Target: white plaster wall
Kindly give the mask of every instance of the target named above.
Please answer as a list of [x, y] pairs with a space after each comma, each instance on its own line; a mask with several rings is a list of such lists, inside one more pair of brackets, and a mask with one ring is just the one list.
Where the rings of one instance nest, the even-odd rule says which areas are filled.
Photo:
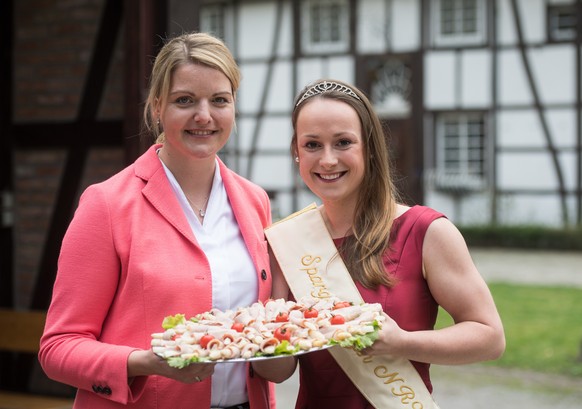
[[425, 204], [438, 211], [446, 215], [454, 224], [467, 226], [472, 225], [481, 225], [490, 223], [490, 200], [488, 192], [479, 192], [470, 194], [457, 198], [449, 194], [430, 189], [425, 194]]
[[497, 93], [500, 106], [509, 105], [532, 105], [533, 99], [527, 80], [526, 72], [523, 66], [518, 50], [514, 49], [500, 50], [498, 57], [498, 64], [497, 68], [498, 76]]
[[567, 103], [574, 103], [576, 94], [575, 71], [575, 46], [567, 44], [549, 45], [542, 48], [533, 48], [528, 50], [528, 54], [533, 74], [542, 104]]
[[425, 56], [425, 68], [424, 72], [425, 88], [425, 107], [430, 110], [458, 108], [467, 109], [486, 109], [490, 106], [492, 99], [491, 91], [492, 83], [492, 75], [491, 54], [489, 50], [483, 49], [467, 50], [459, 53], [452, 51], [440, 51], [428, 52]]
[[260, 110], [263, 93], [267, 89], [267, 98], [264, 107], [265, 112], [272, 113], [286, 113], [291, 111], [294, 95], [291, 82], [292, 74], [292, 67], [291, 62], [287, 60], [278, 61], [274, 64], [270, 81], [267, 85], [268, 75], [268, 66], [265, 62], [249, 63], [241, 63], [240, 66], [243, 79], [238, 94], [238, 101], [237, 108], [240, 113], [247, 114], [255, 114]]
[[[277, 221], [277, 220], [306, 207], [313, 203], [319, 204], [318, 198], [314, 195], [305, 187], [302, 184], [297, 196], [297, 205], [294, 209], [292, 205], [293, 201], [293, 197], [291, 191], [281, 191], [278, 193], [275, 201], [271, 201], [273, 221]], [[293, 168], [292, 173], [296, 172]]]
[[237, 94], [237, 110], [243, 114], [253, 114], [257, 112], [260, 106], [261, 96], [261, 92], [267, 72], [267, 65], [264, 63], [240, 63], [240, 67], [242, 76], [242, 80], [241, 85]]
[[[256, 148], [260, 150], [270, 150], [268, 151], [280, 150], [284, 153], [289, 152], [289, 145], [292, 135], [292, 130], [290, 118], [276, 116], [278, 117], [265, 117], [261, 119], [261, 126]], [[235, 136], [238, 140], [238, 146], [242, 153], [248, 153], [251, 148], [254, 131], [258, 120], [254, 117], [247, 117], [237, 119], [237, 131]]]
[[[546, 40], [546, 12], [544, 0], [518, 0], [518, 9], [523, 32], [525, 44], [538, 43]], [[517, 35], [512, 8], [510, 4], [510, 0], [497, 0], [497, 16], [496, 23], [498, 38], [498, 44], [503, 45], [513, 45], [517, 44]]]
[[501, 148], [523, 148], [528, 147], [541, 148], [546, 145], [545, 140], [540, 125], [538, 116], [533, 109], [523, 110], [499, 111], [497, 118], [497, 145]]
[[279, 155], [262, 155], [255, 156], [252, 175], [250, 175], [250, 179], [267, 190], [290, 189], [292, 185], [292, 175], [293, 169], [291, 159], [289, 154], [283, 153]]
[[413, 51], [419, 49], [421, 40], [420, 37], [421, 33], [420, 26], [421, 22], [420, 17], [420, 0], [391, 0], [392, 7], [390, 19], [391, 25], [390, 37], [392, 40], [392, 50], [396, 52], [404, 52]]
[[347, 55], [327, 58], [308, 58], [298, 61], [297, 72], [297, 88], [296, 93], [303, 89], [307, 85], [318, 79], [325, 78], [338, 79], [353, 84], [355, 81], [354, 57]]
[[455, 54], [451, 51], [435, 51], [426, 53], [424, 59], [424, 81], [425, 85], [424, 90], [424, 99], [425, 107], [430, 110], [444, 109], [453, 107], [455, 103], [455, 80], [456, 76], [455, 63]]
[[[497, 158], [497, 171], [498, 187], [501, 189], [559, 189], [558, 178], [550, 154], [546, 152], [500, 152]], [[567, 189], [574, 189], [575, 185], [576, 167], [576, 159], [573, 152], [563, 152], [559, 154], [559, 161], [565, 185]]]
[[572, 148], [576, 146], [576, 111], [572, 108], [567, 108], [561, 109], [558, 108], [554, 109], [548, 109], [546, 112], [548, 125], [555, 145], [559, 148]]
[[[267, 102], [265, 106], [266, 112], [290, 112], [292, 109], [294, 94], [292, 88], [291, 77], [292, 79], [292, 64], [288, 61], [283, 61], [275, 63], [272, 77], [269, 85]], [[262, 93], [262, 89], [254, 91]]]
[[[241, 2], [239, 18], [238, 22], [240, 29], [236, 38], [238, 42], [238, 52], [237, 57], [242, 60], [252, 58], [270, 58], [273, 47], [272, 43], [274, 38], [276, 19], [276, 2]], [[276, 29], [280, 30], [279, 42], [276, 48], [276, 56], [288, 56], [292, 55], [292, 34], [291, 30], [292, 26], [291, 19], [292, 16], [290, 2], [285, 2], [283, 6], [284, 7], [281, 25]]]
[[360, 53], [379, 53], [389, 50], [393, 52], [408, 52], [418, 50], [420, 46], [420, 0], [360, 0], [357, 5], [358, 33], [358, 39], [357, 48]]
[[387, 11], [387, 4], [385, 0], [363, 0], [358, 2], [357, 7], [357, 47], [360, 53], [381, 53], [387, 49], [387, 41], [389, 26]]
[[492, 68], [490, 51], [477, 49], [464, 51], [461, 56], [461, 106], [466, 109], [479, 108], [485, 109], [491, 104], [492, 98], [491, 92], [492, 86], [492, 77], [491, 72]]

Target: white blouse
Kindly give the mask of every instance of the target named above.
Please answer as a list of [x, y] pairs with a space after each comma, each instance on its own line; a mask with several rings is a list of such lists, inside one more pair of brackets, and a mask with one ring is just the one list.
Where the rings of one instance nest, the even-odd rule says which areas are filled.
[[[212, 279], [212, 306], [221, 310], [234, 309], [251, 305], [258, 297], [258, 280], [254, 265], [244, 241], [230, 204], [220, 173], [218, 162], [216, 162], [212, 188], [203, 222], [199, 220], [174, 176], [162, 161], [166, 174], [177, 197], [195, 236], [206, 255], [211, 269]], [[246, 368], [244, 363], [216, 365], [212, 380], [211, 407], [226, 407], [249, 401], [246, 389]]]

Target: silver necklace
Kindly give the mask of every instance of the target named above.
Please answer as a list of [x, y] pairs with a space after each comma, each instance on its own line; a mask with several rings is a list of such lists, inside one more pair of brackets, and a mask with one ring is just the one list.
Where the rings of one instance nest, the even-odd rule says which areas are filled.
[[194, 204], [186, 194], [185, 196], [186, 198], [189, 203], [194, 210], [198, 210], [198, 213], [201, 218], [204, 218], [206, 214], [205, 209], [206, 206], [209, 199], [209, 196], [206, 198], [204, 202], [202, 207], [200, 207], [200, 208], [195, 205]]

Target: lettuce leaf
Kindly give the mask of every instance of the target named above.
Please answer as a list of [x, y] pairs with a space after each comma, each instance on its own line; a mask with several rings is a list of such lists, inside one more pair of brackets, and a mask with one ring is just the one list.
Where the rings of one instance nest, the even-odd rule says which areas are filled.
[[170, 357], [166, 359], [166, 360], [169, 366], [180, 369], [184, 368], [193, 363], [202, 362], [208, 362], [211, 360], [207, 358], [193, 357], [189, 359], [185, 359], [180, 357]]
[[345, 348], [352, 348], [358, 351], [360, 351], [370, 346], [378, 339], [380, 327], [379, 323], [375, 320], [372, 324], [374, 328], [374, 331], [361, 335], [355, 335], [343, 340], [339, 341], [334, 340], [330, 340], [329, 345], [339, 345]]
[[299, 351], [299, 347], [297, 346], [292, 346], [287, 340], [283, 340], [275, 349], [275, 353], [274, 354], [275, 356], [284, 355], [290, 355], [294, 354]]
[[162, 323], [162, 328], [166, 330], [169, 329], [173, 328], [180, 324], [182, 324], [186, 322], [184, 314], [177, 314], [173, 316], [169, 316], [165, 317]]

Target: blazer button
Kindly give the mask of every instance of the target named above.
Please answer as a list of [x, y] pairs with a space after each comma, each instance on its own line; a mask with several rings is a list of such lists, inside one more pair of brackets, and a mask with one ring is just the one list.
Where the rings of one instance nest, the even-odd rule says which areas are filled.
[[112, 391], [110, 387], [107, 386], [103, 388], [103, 393], [106, 395], [111, 395], [112, 393]]
[[100, 392], [99, 390], [100, 388], [96, 385], [92, 385], [92, 389], [95, 393], [99, 393]]
[[261, 276], [262, 280], [267, 280], [267, 274], [265, 270], [263, 269], [261, 272]]

